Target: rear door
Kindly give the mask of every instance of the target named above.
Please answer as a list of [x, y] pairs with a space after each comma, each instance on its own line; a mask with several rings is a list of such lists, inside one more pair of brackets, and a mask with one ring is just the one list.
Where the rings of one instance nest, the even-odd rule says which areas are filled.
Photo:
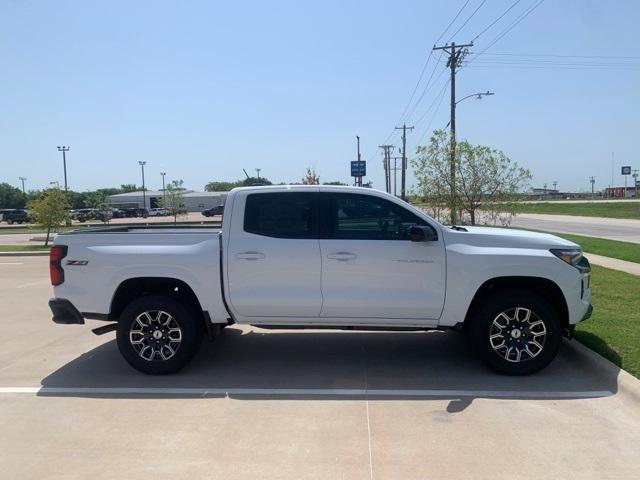
[[322, 301], [320, 285], [321, 277], [321, 266], [317, 222], [317, 208], [318, 193], [314, 189], [305, 191], [258, 191], [238, 198], [234, 204], [227, 258], [229, 297], [231, 305], [238, 314], [245, 317], [261, 317], [265, 319], [272, 317], [319, 317]]
[[[430, 225], [427, 221], [401, 205], [381, 197], [369, 194], [337, 193], [321, 193], [323, 222], [320, 244], [322, 259], [322, 284], [323, 302], [321, 317], [373, 319], [439, 319], [443, 308], [445, 291], [445, 251], [441, 234], [437, 241], [413, 242], [409, 240], [409, 228], [413, 225]], [[434, 227], [438, 233], [439, 229], [434, 223]]]

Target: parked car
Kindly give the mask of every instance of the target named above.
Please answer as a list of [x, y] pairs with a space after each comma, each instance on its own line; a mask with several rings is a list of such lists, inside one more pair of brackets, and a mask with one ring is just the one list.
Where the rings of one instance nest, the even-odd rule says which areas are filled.
[[168, 211], [166, 209], [162, 208], [151, 208], [148, 212], [148, 216], [164, 216], [168, 215]]
[[210, 217], [218, 215], [222, 215], [224, 210], [224, 205], [219, 205], [205, 210], [204, 210], [200, 213], [206, 217]]
[[6, 209], [1, 211], [2, 213], [2, 218], [0, 221], [6, 221], [10, 225], [16, 223], [20, 224], [25, 223], [30, 223], [31, 219], [29, 211], [25, 209]]
[[125, 213], [123, 210], [116, 208], [111, 208], [112, 218], [123, 218], [125, 217]]
[[118, 348], [128, 362], [143, 373], [160, 374], [174, 372], [186, 365], [197, 351], [203, 331], [214, 337], [228, 324], [247, 324], [267, 328], [314, 328], [412, 330], [418, 331], [455, 329], [469, 334], [480, 358], [499, 373], [522, 376], [541, 370], [553, 360], [561, 347], [563, 334], [569, 336], [575, 325], [591, 316], [590, 265], [577, 244], [549, 234], [487, 227], [446, 227], [395, 196], [371, 189], [328, 186], [276, 186], [233, 189], [229, 194], [222, 228], [192, 227], [116, 227], [57, 234], [50, 256], [50, 272], [55, 297], [49, 302], [55, 323], [79, 324], [86, 318], [114, 322], [94, 330], [98, 334], [115, 329]]

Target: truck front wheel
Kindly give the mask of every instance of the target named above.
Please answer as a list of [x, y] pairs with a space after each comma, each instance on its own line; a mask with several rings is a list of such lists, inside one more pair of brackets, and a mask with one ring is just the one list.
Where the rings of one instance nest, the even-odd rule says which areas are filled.
[[117, 326], [116, 337], [119, 350], [128, 363], [136, 369], [146, 374], [167, 374], [176, 372], [185, 366], [197, 351], [202, 337], [202, 327], [191, 311], [172, 297], [150, 295], [135, 300], [128, 305], [123, 312]]
[[543, 297], [525, 290], [511, 290], [491, 295], [485, 299], [473, 315], [471, 329], [472, 340], [480, 357], [492, 368], [500, 373], [508, 375], [529, 375], [546, 367], [557, 356], [562, 340], [561, 322], [558, 313]]

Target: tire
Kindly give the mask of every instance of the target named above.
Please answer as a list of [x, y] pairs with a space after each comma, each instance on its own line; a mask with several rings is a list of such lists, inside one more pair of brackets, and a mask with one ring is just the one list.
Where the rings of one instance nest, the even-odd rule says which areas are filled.
[[562, 342], [562, 330], [560, 316], [554, 307], [541, 296], [533, 292], [516, 289], [495, 293], [482, 302], [472, 317], [471, 334], [475, 349], [482, 360], [498, 373], [515, 376], [530, 375], [543, 369], [556, 357]]
[[9, 219], [8, 218], [7, 223], [8, 225], [12, 225], [14, 223], [13, 220]]
[[142, 297], [130, 303], [123, 312], [117, 325], [116, 334], [117, 343], [121, 354], [130, 365], [141, 372], [154, 375], [175, 373], [187, 365], [197, 351], [202, 339], [202, 324], [194, 313], [182, 303], [170, 297], [152, 295]]

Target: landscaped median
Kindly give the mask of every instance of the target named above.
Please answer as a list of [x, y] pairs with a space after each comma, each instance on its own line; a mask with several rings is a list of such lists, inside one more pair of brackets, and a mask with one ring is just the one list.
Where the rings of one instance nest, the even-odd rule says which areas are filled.
[[48, 251], [51, 246], [37, 245], [0, 245], [0, 253], [5, 252], [13, 253], [36, 252]]
[[553, 202], [519, 203], [516, 210], [521, 213], [551, 214], [558, 215], [568, 215], [611, 218], [634, 219], [640, 219], [640, 202], [634, 201], [604, 202], [577, 202], [566, 201], [562, 202]]
[[594, 308], [593, 316], [576, 327], [575, 336], [578, 340], [636, 377], [640, 378], [640, 276], [633, 275], [593, 265], [591, 282], [592, 294], [592, 301]]

